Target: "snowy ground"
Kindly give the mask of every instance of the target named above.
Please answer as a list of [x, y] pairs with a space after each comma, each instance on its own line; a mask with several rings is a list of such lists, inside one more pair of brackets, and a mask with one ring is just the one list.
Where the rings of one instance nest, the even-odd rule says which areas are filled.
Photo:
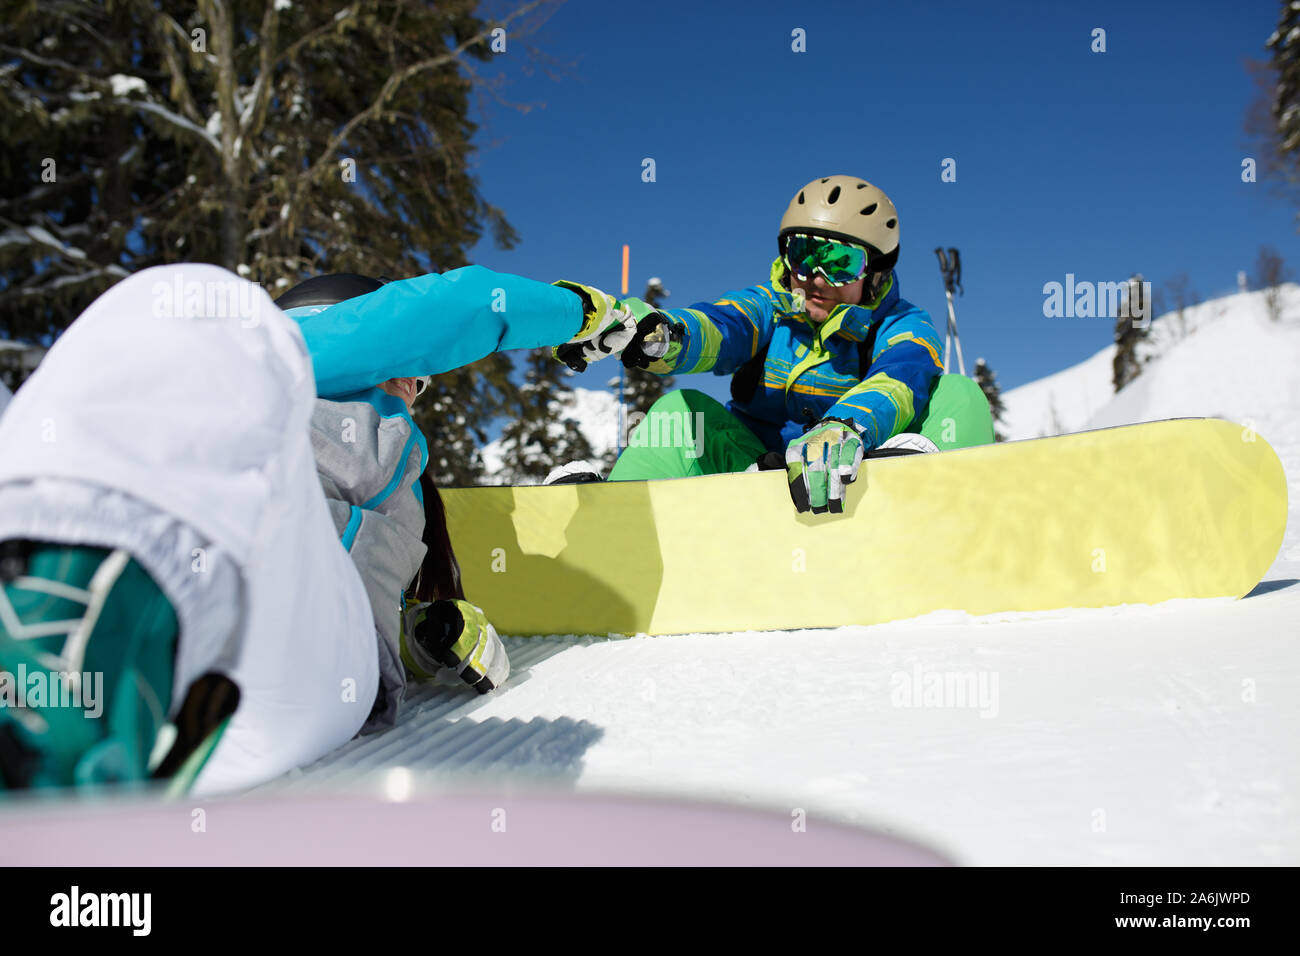
[[403, 765], [453, 779], [538, 778], [582, 791], [627, 790], [717, 798], [737, 804], [806, 810], [920, 839], [964, 864], [1300, 864], [1300, 377], [1300, 300], [1293, 296], [1286, 322], [1271, 325], [1248, 294], [1205, 304], [1206, 320], [1148, 367], [1146, 383], [1111, 400], [1103, 393], [1072, 413], [1099, 425], [1197, 413], [1253, 422], [1280, 455], [1290, 482], [1291, 516], [1281, 553], [1258, 588], [1245, 599], [972, 618], [955, 612], [870, 628], [621, 639], [566, 637], [508, 640], [515, 673], [504, 691], [480, 699], [450, 681], [414, 690], [399, 727], [376, 737], [359, 739], [315, 765], [269, 786], [295, 792]]

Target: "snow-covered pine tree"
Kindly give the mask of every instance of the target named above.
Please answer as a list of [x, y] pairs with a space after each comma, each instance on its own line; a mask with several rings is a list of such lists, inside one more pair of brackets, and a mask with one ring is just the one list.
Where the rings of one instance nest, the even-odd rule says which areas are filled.
[[[174, 123], [146, 121], [144, 113], [116, 106], [139, 95], [131, 38], [145, 33], [141, 13], [125, 4], [66, 3], [54, 7], [44, 4], [6, 5], [4, 66], [0, 75], [0, 237], [0, 311], [5, 317], [7, 338], [47, 343], [98, 294], [131, 272], [163, 260], [158, 250], [159, 199], [184, 186], [185, 165], [176, 152], [176, 137], [186, 134]], [[158, 74], [157, 56], [146, 67]], [[207, 135], [200, 126], [193, 136]]]
[[1142, 363], [1138, 345], [1147, 337], [1148, 325], [1141, 322], [1144, 318], [1149, 322], [1151, 305], [1144, 300], [1143, 276], [1136, 273], [1127, 283], [1116, 319], [1115, 336], [1116, 351], [1113, 361], [1113, 385], [1116, 393], [1133, 381], [1141, 373]]
[[519, 386], [510, 379], [513, 368], [510, 358], [502, 353], [495, 353], [478, 362], [434, 377], [430, 388], [415, 405], [413, 418], [426, 436], [430, 458], [427, 472], [435, 483], [444, 486], [465, 486], [477, 483], [484, 476], [484, 465], [480, 450], [488, 441], [485, 425], [503, 414], [511, 414], [519, 401]]
[[1000, 393], [1000, 388], [996, 380], [996, 375], [983, 358], [977, 358], [974, 370], [974, 379], [983, 392], [989, 404], [995, 426], [994, 429], [995, 441], [1005, 441], [1006, 437], [996, 426], [1004, 421], [1005, 408]]
[[501, 444], [503, 468], [499, 477], [516, 484], [539, 483], [555, 466], [571, 462], [591, 460], [595, 453], [575, 420], [564, 415], [573, 391], [566, 381], [573, 373], [553, 358], [550, 349], [536, 349], [528, 353], [524, 385], [520, 387], [511, 408], [512, 416], [502, 433]]
[[1266, 47], [1270, 52], [1277, 83], [1271, 106], [1271, 112], [1276, 128], [1276, 150], [1285, 168], [1286, 178], [1292, 183], [1300, 182], [1300, 4], [1291, 0], [1282, 0], [1277, 30], [1267, 40]]
[[[358, 0], [345, 7], [332, 0], [199, 0], [189, 3], [63, 1], [7, 5], [4, 66], [0, 74], [0, 306], [12, 337], [48, 344], [91, 300], [120, 278], [155, 264], [182, 261], [214, 262], [267, 285], [274, 295], [310, 275], [342, 271], [395, 278], [458, 267], [486, 232], [507, 248], [516, 237], [501, 211], [485, 201], [468, 169], [475, 126], [467, 114], [478, 62], [492, 59], [492, 29], [507, 25], [513, 45], [535, 25], [529, 15], [543, 0], [530, 0], [494, 23], [477, 17], [478, 0], [441, 0], [437, 3]], [[440, 480], [469, 481], [480, 473], [470, 452], [482, 439], [472, 427], [474, 416], [510, 398], [509, 362], [487, 361], [439, 379], [436, 389], [453, 417], [434, 423], [431, 401], [420, 422], [441, 444], [432, 473]]]

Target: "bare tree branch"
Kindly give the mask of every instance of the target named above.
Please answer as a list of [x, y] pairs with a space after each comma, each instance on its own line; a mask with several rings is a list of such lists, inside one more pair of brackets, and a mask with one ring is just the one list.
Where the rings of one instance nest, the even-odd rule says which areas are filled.
[[351, 17], [355, 17], [358, 11], [358, 5], [354, 3], [340, 11], [329, 21], [305, 34], [283, 51], [275, 59], [275, 66], [287, 61], [292, 61], [302, 48], [313, 43], [323, 35], [337, 31], [339, 22]]
[[247, 109], [241, 128], [246, 144], [256, 134], [261, 131], [273, 93], [274, 52], [278, 35], [279, 18], [275, 0], [266, 0], [266, 6], [260, 30], [259, 43], [259, 70], [251, 95], [251, 109]]
[[331, 141], [316, 162], [299, 176], [294, 196], [301, 194], [302, 189], [316, 182], [331, 163], [339, 148], [358, 125], [374, 118], [383, 109], [384, 105], [411, 77], [461, 59], [464, 52], [474, 45], [486, 42], [496, 27], [505, 25], [543, 4], [547, 0], [531, 0], [496, 24], [488, 26], [447, 53], [420, 61], [389, 77], [380, 92], [368, 107], [351, 118]]
[[141, 110], [161, 117], [176, 126], [193, 133], [198, 136], [211, 146], [215, 153], [220, 157], [222, 150], [221, 143], [205, 128], [174, 112], [157, 104], [148, 101], [119, 98], [115, 102], [121, 105]]
[[74, 74], [80, 77], [85, 75], [85, 71], [61, 60], [43, 57], [23, 48], [14, 47], [8, 44], [0, 43], [0, 51], [17, 56], [36, 64], [66, 71]]
[[198, 124], [203, 124], [203, 118], [196, 107], [185, 73], [185, 67], [175, 48], [173, 33], [179, 32], [186, 42], [189, 38], [180, 26], [172, 17], [164, 15], [157, 30], [157, 37], [171, 81], [169, 94], [185, 116]]

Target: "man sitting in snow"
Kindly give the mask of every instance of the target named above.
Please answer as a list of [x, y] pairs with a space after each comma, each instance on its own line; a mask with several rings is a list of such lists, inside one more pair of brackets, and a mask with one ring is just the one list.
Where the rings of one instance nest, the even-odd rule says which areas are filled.
[[[732, 376], [732, 401], [725, 407], [697, 390], [678, 390], [658, 399], [638, 429], [656, 428], [656, 416], [672, 416], [686, 423], [686, 439], [665, 447], [662, 441], [641, 440], [634, 431], [609, 480], [659, 478], [785, 467], [796, 509], [815, 513], [843, 511], [844, 493], [868, 450], [929, 451], [993, 442], [992, 419], [980, 387], [964, 376], [943, 374], [939, 339], [927, 313], [901, 298], [895, 267], [899, 254], [900, 217], [883, 191], [857, 177], [831, 176], [809, 182], [791, 200], [778, 230], [778, 254], [768, 282], [684, 309], [654, 309], [636, 299], [623, 300], [640, 319], [637, 334], [622, 353], [623, 364], [661, 374], [707, 372]], [[562, 347], [556, 356], [569, 361]]]

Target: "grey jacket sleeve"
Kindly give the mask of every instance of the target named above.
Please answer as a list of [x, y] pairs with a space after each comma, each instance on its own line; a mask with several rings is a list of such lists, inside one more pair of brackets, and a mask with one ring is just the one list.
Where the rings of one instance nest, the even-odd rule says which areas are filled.
[[356, 564], [370, 601], [377, 639], [381, 681], [381, 701], [362, 730], [364, 734], [394, 723], [407, 680], [400, 656], [399, 635], [402, 594], [415, 575], [425, 555], [423, 506], [415, 494], [425, 455], [415, 427], [407, 415], [382, 415], [377, 407], [366, 400], [336, 401], [317, 399], [312, 422], [312, 439], [318, 472], [341, 541]]

